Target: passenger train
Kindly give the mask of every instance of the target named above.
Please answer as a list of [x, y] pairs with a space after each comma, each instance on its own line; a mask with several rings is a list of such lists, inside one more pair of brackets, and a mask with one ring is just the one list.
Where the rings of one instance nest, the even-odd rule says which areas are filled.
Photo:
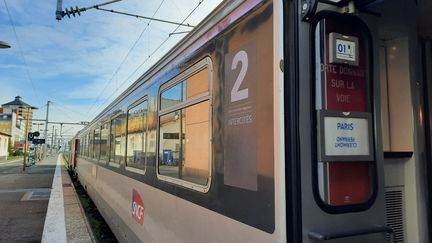
[[228, 0], [223, 2], [171, 50], [119, 96], [71, 140], [71, 160], [79, 179], [120, 242], [407, 242], [429, 242], [430, 236], [431, 148], [429, 103], [431, 99], [432, 67], [431, 19], [424, 9], [432, 9], [428, 1], [400, 0]]

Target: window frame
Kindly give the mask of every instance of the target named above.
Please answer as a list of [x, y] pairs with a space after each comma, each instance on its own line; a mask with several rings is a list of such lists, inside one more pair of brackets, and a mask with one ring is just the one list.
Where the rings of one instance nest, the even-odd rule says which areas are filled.
[[94, 133], [95, 131], [93, 127], [89, 129], [89, 157], [90, 159], [94, 159]]
[[110, 154], [109, 155], [110, 149], [110, 133], [111, 125], [110, 120], [105, 119], [101, 121], [99, 125], [100, 131], [100, 143], [102, 140], [102, 132], [104, 125], [107, 125], [108, 134], [107, 141], [106, 150], [107, 148], [107, 154], [105, 155], [106, 159], [101, 158], [102, 144], [100, 144], [100, 148], [99, 161], [100, 163], [105, 164], [109, 162]]
[[87, 144], [86, 142], [87, 148], [87, 158], [91, 158], [90, 155], [90, 133], [91, 135], [90, 131], [91, 130], [87, 131], [87, 136], [86, 134], [87, 138]]
[[[126, 131], [125, 152], [125, 170], [140, 174], [145, 175], [145, 174], [147, 170], [147, 157], [148, 129], [148, 124], [149, 104], [148, 97], [149, 96], [145, 95], [134, 102], [127, 107], [126, 114]], [[145, 102], [147, 102], [147, 111], [145, 114], [146, 124], [144, 134], [144, 151], [145, 155], [144, 160], [144, 169], [141, 169], [130, 166], [128, 166], [127, 160], [128, 152], [127, 154], [128, 146], [128, 138], [129, 134], [128, 130], [129, 120], [129, 111], [134, 108], [140, 105]]]
[[[162, 84], [159, 88], [157, 99], [157, 118], [156, 147], [156, 173], [158, 180], [167, 182], [204, 193], [208, 192], [212, 183], [212, 162], [213, 158], [212, 149], [213, 133], [212, 135], [213, 121], [213, 99], [212, 95], [213, 73], [213, 66], [210, 58], [206, 57], [170, 80]], [[209, 137], [208, 144], [209, 148], [208, 165], [208, 180], [206, 185], [202, 185], [185, 180], [164, 175], [159, 173], [160, 153], [160, 117], [175, 111], [178, 111], [201, 103], [209, 100]], [[188, 101], [187, 100], [167, 108], [160, 110], [161, 104], [161, 97], [162, 93], [207, 68], [208, 70], [208, 91], [204, 94], [198, 96]]]
[[[100, 125], [96, 125], [93, 129], [93, 159], [97, 161], [101, 160], [100, 159], [100, 145], [101, 127]], [[99, 151], [97, 153], [96, 144], [96, 133], [98, 129], [99, 131], [99, 142], [98, 147], [97, 145]], [[97, 157], [95, 156], [98, 155]]]
[[[369, 165], [370, 179], [371, 184], [370, 187], [371, 191], [367, 200], [361, 203], [341, 205], [330, 205], [321, 198], [318, 177], [318, 164], [319, 162], [317, 149], [318, 139], [317, 131], [314, 131], [311, 146], [315, 151], [313, 154], [311, 161], [312, 165], [311, 178], [313, 195], [316, 203], [323, 211], [332, 214], [340, 214], [360, 212], [369, 209], [374, 203], [377, 197], [378, 191], [378, 171], [376, 154], [377, 154], [375, 141], [376, 137], [374, 130], [376, 128], [373, 121], [369, 131], [373, 134], [371, 154], [375, 154], [375, 159], [372, 161], [368, 161]], [[322, 20], [329, 19], [335, 21], [350, 21], [352, 25], [357, 25], [360, 29], [360, 30], [367, 39], [365, 42], [366, 50], [365, 49], [366, 54], [371, 60], [366, 66], [368, 70], [367, 91], [369, 93], [368, 97], [373, 97], [369, 94], [373, 94], [373, 75], [374, 71], [373, 60], [373, 52], [374, 46], [372, 42], [372, 37], [369, 29], [362, 20], [355, 16], [345, 16], [338, 13], [327, 11], [322, 11], [311, 21], [310, 32], [310, 57], [311, 83], [315, 84], [316, 80], [316, 63], [317, 49], [315, 45], [316, 32], [315, 30]], [[371, 120], [374, 121], [376, 109], [374, 108], [376, 101], [372, 100], [368, 100], [368, 111], [371, 115]], [[313, 127], [316, 127], [318, 123], [317, 113], [315, 107], [311, 113], [311, 119], [313, 122]], [[316, 104], [315, 99], [315, 86], [316, 85], [311, 85], [310, 94], [311, 100], [311, 104]], [[356, 163], [354, 162], [346, 162], [349, 163]]]
[[[115, 133], [113, 138], [111, 138], [111, 133], [113, 130], [112, 125], [113, 120], [114, 120], [123, 114], [120, 112], [111, 117], [109, 120], [109, 144], [110, 142], [109, 150], [110, 148], [109, 152], [108, 165], [115, 168], [120, 168], [121, 164], [120, 162], [118, 163], [116, 163], [116, 156], [114, 151], [114, 157], [114, 158], [111, 157], [112, 141], [115, 143]], [[115, 151], [115, 144], [114, 145], [114, 149]], [[125, 153], [124, 156], [126, 153], [125, 151]], [[125, 162], [124, 160], [123, 162]]]

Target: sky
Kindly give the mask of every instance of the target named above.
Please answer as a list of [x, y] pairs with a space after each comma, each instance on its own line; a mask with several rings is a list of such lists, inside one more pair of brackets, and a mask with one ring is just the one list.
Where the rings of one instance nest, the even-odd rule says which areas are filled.
[[[72, 122], [90, 121], [180, 40], [187, 35], [182, 33], [171, 35], [168, 39], [169, 33], [189, 31], [191, 28], [120, 15], [93, 9], [87, 10], [79, 16], [69, 18], [65, 16], [60, 22], [55, 19], [56, 0], [0, 0], [0, 40], [9, 43], [12, 47], [8, 49], [0, 49], [0, 105], [13, 100], [15, 96], [21, 96], [25, 102], [38, 108], [35, 112], [34, 119], [45, 119], [47, 101], [51, 101], [49, 112], [49, 121]], [[213, 10], [222, 0], [124, 0], [102, 7], [108, 9], [177, 22], [183, 22], [195, 26]], [[77, 6], [81, 8], [107, 2], [109, 0], [63, 0], [63, 9]], [[82, 126], [63, 125], [63, 135], [65, 139], [74, 135]], [[53, 128], [59, 133], [59, 124]], [[53, 125], [49, 125], [49, 135]], [[35, 131], [38, 126], [33, 126]]]

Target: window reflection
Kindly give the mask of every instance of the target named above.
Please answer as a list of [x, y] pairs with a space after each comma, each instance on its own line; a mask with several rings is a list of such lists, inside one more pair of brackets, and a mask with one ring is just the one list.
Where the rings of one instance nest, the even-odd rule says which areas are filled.
[[181, 103], [182, 101], [183, 92], [182, 85], [183, 87], [183, 82], [181, 82], [167, 90], [162, 93], [161, 98], [161, 109], [165, 109], [169, 107], [174, 106]]
[[110, 125], [110, 136], [109, 138], [110, 144], [109, 161], [111, 162], [115, 162], [115, 139], [114, 141], [115, 133], [115, 119], [112, 119]]
[[207, 177], [209, 173], [209, 143], [210, 139], [209, 132], [209, 101], [207, 101], [188, 107], [183, 110], [182, 123], [182, 129], [185, 135], [182, 142], [183, 148], [182, 147], [184, 162], [182, 172], [183, 179], [199, 184], [205, 185], [207, 182]]
[[84, 152], [84, 156], [89, 156], [89, 143], [88, 145], [89, 138], [89, 134], [86, 134], [84, 138], [84, 146], [85, 150]]
[[110, 161], [113, 162], [120, 164], [121, 162], [124, 158], [125, 150], [125, 142], [126, 142], [125, 138], [126, 124], [125, 116], [126, 115], [122, 114], [113, 119], [111, 122], [111, 142], [110, 151], [111, 149], [110, 157]]
[[148, 103], [146, 101], [132, 108], [128, 112], [127, 135], [127, 166], [144, 169], [145, 165], [145, 154], [146, 138], [147, 116]]
[[109, 129], [109, 125], [110, 124], [106, 123], [101, 126], [101, 130], [100, 147], [100, 159], [106, 161], [108, 158], [108, 150], [109, 148], [108, 143]]
[[[185, 80], [161, 93], [161, 109], [174, 110], [159, 116], [159, 162], [158, 166], [159, 174], [184, 180], [201, 185], [206, 185], [209, 177], [210, 145], [210, 102], [208, 99], [208, 91], [209, 87], [208, 80], [208, 69], [204, 69]], [[207, 100], [200, 102], [194, 98], [202, 97], [207, 93]], [[174, 100], [174, 96], [176, 102], [167, 102], [167, 100]], [[187, 99], [189, 106], [185, 105]]]
[[91, 130], [89, 134], [89, 157], [92, 158], [94, 157], [93, 140], [94, 140], [94, 130]]
[[159, 156], [160, 154], [159, 163], [159, 172], [164, 175], [177, 178], [181, 178], [181, 174], [179, 174], [180, 152], [180, 115], [181, 111], [177, 111], [165, 115], [160, 117], [160, 140], [159, 149], [160, 147]]
[[94, 134], [94, 157], [95, 159], [99, 159], [100, 151], [100, 128], [96, 128], [98, 129], [95, 129]]
[[200, 96], [208, 92], [209, 88], [209, 82], [203, 82], [203, 80], [208, 80], [208, 69], [205, 69], [201, 71], [190, 77], [186, 80], [185, 91], [187, 100], [191, 100], [192, 99]]

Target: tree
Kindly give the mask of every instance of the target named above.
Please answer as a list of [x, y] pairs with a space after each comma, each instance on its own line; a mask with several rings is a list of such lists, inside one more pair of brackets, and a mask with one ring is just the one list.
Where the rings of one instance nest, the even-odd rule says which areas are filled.
[[9, 137], [8, 148], [8, 156], [12, 156], [15, 151], [13, 150], [15, 150], [12, 144], [12, 142], [10, 138]]

